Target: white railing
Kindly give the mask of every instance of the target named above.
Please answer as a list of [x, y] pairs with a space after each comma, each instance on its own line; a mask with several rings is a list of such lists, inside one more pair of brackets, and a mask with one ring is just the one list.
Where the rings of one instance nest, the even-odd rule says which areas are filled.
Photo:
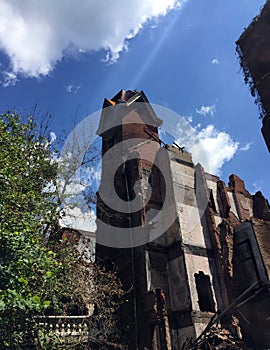
[[79, 338], [86, 341], [90, 334], [90, 329], [92, 335], [94, 331], [92, 322], [90, 328], [90, 320], [89, 316], [42, 316], [37, 318], [37, 321], [40, 327], [45, 330], [50, 334], [53, 334], [59, 337], [68, 338], [70, 337], [71, 339], [74, 337]]

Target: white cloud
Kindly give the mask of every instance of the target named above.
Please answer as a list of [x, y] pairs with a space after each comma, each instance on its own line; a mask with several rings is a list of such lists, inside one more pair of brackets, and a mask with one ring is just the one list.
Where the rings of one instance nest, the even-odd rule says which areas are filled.
[[70, 85], [66, 86], [66, 91], [70, 93], [72, 92], [73, 85]]
[[67, 227], [79, 230], [82, 230], [94, 232], [96, 225], [95, 223], [96, 217], [94, 210], [88, 206], [83, 193], [87, 186], [84, 180], [80, 178], [79, 174], [75, 174], [71, 181], [61, 181], [58, 179], [57, 189], [60, 196], [61, 203], [64, 214], [60, 220], [60, 225], [63, 227]]
[[247, 143], [239, 148], [240, 151], [248, 151], [252, 145], [253, 143], [254, 142], [251, 142]]
[[75, 86], [72, 84], [66, 86], [66, 90], [68, 93], [72, 93], [76, 94], [79, 90], [81, 87], [80, 85]]
[[206, 158], [206, 163], [201, 165], [203, 165], [206, 171], [212, 174], [219, 175], [222, 167], [224, 163], [232, 159], [238, 148], [238, 142], [234, 141], [229, 134], [221, 131], [216, 130], [213, 125], [209, 125], [205, 128], [198, 132], [197, 136], [200, 142], [201, 143], [192, 145], [191, 150], [193, 157], [194, 163], [201, 162]]
[[217, 64], [219, 64], [219, 60], [216, 58], [215, 58], [210, 62], [213, 64], [219, 65]]
[[135, 36], [149, 20], [156, 19], [160, 16], [165, 16], [169, 10], [179, 7], [187, 0], [140, 0], [136, 1], [130, 0], [119, 0], [115, 2], [103, 0], [80, 0], [79, 4], [73, 0], [48, 0], [44, 1], [28, 0], [0, 0], [1, 21], [0, 26], [0, 48], [10, 57], [10, 72], [15, 75], [22, 74], [28, 77], [37, 77], [49, 74], [64, 55], [75, 50], [80, 53], [96, 51], [103, 49], [107, 51], [106, 60], [115, 62], [119, 57], [120, 52], [127, 48], [127, 41]]
[[195, 164], [200, 163], [204, 167], [205, 171], [215, 175], [220, 175], [222, 167], [224, 163], [232, 159], [236, 152], [238, 148], [239, 143], [233, 140], [231, 136], [227, 133], [222, 131], [218, 131], [214, 126], [210, 124], [206, 128], [199, 130], [197, 128], [188, 131], [184, 131], [186, 135], [181, 135], [181, 131], [179, 127], [179, 140], [175, 141], [178, 143], [182, 141], [186, 147], [188, 151], [192, 153], [192, 157]]
[[[60, 219], [60, 225], [64, 227], [69, 227], [74, 229], [94, 232], [96, 229], [96, 218], [95, 207], [93, 204], [89, 204], [87, 197], [88, 195], [92, 196], [97, 191], [101, 177], [101, 162], [95, 163], [94, 161], [84, 166], [79, 164], [74, 161], [74, 154], [69, 153], [65, 153], [65, 157], [61, 156], [58, 158], [59, 168], [60, 170], [58, 174], [57, 184], [57, 188], [63, 211], [65, 215]], [[93, 193], [88, 191], [90, 187], [95, 192]]]
[[80, 169], [80, 182], [86, 186], [90, 186], [96, 188], [98, 188], [99, 185], [101, 180], [101, 162], [98, 163], [93, 166], [89, 166], [83, 167]]
[[191, 115], [189, 116], [187, 116], [186, 119], [190, 124], [193, 120], [193, 116]]
[[17, 77], [17, 75], [13, 72], [4, 71], [2, 74], [3, 79], [2, 82], [3, 87], [14, 86], [18, 80]]
[[50, 132], [50, 136], [49, 134], [50, 138], [50, 142], [51, 144], [55, 142], [57, 138], [56, 134], [54, 133], [56, 132]]
[[216, 111], [216, 109], [215, 105], [207, 106], [204, 105], [200, 107], [201, 108], [196, 109], [196, 113], [201, 114], [199, 115], [203, 115], [205, 116], [209, 114], [212, 116], [213, 116]]
[[66, 215], [61, 218], [59, 223], [61, 227], [65, 227], [72, 228], [78, 230], [82, 230], [90, 232], [95, 232], [96, 230], [96, 213], [91, 208], [90, 210], [86, 212], [82, 211], [80, 207], [65, 207], [64, 210], [65, 214]]

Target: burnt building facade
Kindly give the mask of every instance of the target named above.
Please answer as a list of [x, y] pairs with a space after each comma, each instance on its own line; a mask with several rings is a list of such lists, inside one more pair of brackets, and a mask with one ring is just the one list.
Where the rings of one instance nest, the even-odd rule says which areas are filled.
[[[265, 349], [270, 346], [270, 297], [269, 293], [270, 255], [270, 214], [269, 203], [259, 191], [253, 196], [246, 189], [243, 181], [237, 175], [230, 175], [228, 186], [216, 176], [206, 173], [201, 165], [193, 163], [191, 154], [179, 147], [162, 144], [157, 131], [162, 122], [156, 115], [143, 92], [121, 90], [115, 97], [104, 102], [98, 133], [102, 138], [102, 173], [97, 205], [96, 257], [98, 262], [117, 273], [127, 291], [119, 312], [122, 341], [131, 349], [174, 349], [172, 350], [203, 348], [212, 326], [225, 329], [235, 341], [243, 342], [252, 349]], [[218, 344], [219, 339], [212, 337], [212, 344]], [[120, 200], [115, 199], [115, 192]]]
[[251, 93], [255, 98], [255, 102], [258, 106], [260, 111], [260, 116], [262, 120], [262, 129], [261, 129], [264, 139], [270, 153], [270, 73], [270, 48], [269, 44], [270, 36], [270, 1], [268, 0], [267, 1], [260, 14], [254, 18], [252, 22], [245, 30], [236, 42], [241, 66], [244, 74], [245, 82], [249, 85]]

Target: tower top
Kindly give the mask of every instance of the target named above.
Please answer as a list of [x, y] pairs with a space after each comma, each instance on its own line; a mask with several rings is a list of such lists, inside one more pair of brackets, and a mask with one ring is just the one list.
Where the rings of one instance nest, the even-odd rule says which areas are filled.
[[[99, 136], [103, 134], [103, 132], [115, 126], [120, 124], [122, 117], [130, 111], [134, 109], [138, 109], [138, 104], [141, 103], [140, 108], [141, 112], [145, 113], [150, 119], [152, 125], [158, 127], [162, 124], [162, 119], [158, 118], [155, 112], [143, 91], [131, 90], [126, 91], [122, 89], [111, 99], [105, 98], [103, 104], [101, 116], [99, 126], [97, 132], [96, 132]], [[117, 120], [112, 120], [112, 115], [111, 110], [108, 114], [106, 110], [108, 110], [120, 104], [124, 107], [126, 107], [124, 114], [120, 113], [120, 107], [119, 112], [114, 115]]]

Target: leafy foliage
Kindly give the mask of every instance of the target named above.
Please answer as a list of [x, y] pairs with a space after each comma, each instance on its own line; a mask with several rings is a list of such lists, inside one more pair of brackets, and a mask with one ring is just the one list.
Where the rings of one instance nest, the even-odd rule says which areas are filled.
[[[17, 114], [5, 113], [0, 120], [0, 208], [1, 212], [0, 223], [0, 306], [1, 314], [0, 335], [4, 346], [10, 346], [19, 342], [24, 335], [24, 327], [28, 322], [28, 316], [44, 310], [50, 305], [49, 286], [54, 278], [59, 272], [60, 266], [53, 253], [44, 246], [44, 235], [49, 226], [56, 211], [56, 204], [43, 190], [44, 186], [55, 178], [56, 172], [56, 165], [51, 163], [50, 151], [48, 147], [48, 141], [37, 134], [37, 129], [31, 118], [25, 124]], [[22, 316], [26, 324], [22, 325]]]
[[[257, 89], [247, 64], [247, 60], [245, 58], [243, 54], [239, 43], [237, 43], [236, 50], [236, 51], [238, 55], [240, 65], [243, 75], [245, 84], [248, 85], [251, 95], [255, 98], [254, 102], [258, 107], [261, 121], [265, 118], [266, 114], [264, 107]], [[256, 16], [254, 19], [256, 23]]]
[[86, 265], [72, 246], [59, 241], [52, 244], [46, 244], [46, 239], [49, 235], [53, 235], [58, 229], [56, 222], [58, 211], [57, 194], [51, 191], [46, 191], [49, 187], [54, 188], [54, 183], [57, 171], [57, 163], [52, 160], [49, 139], [40, 134], [37, 127], [31, 117], [24, 123], [18, 113], [8, 113], [0, 115], [0, 266], [0, 349], [30, 349], [34, 342], [37, 349], [66, 348], [61, 340], [55, 340], [55, 335], [51, 335], [43, 329], [37, 321], [39, 317], [50, 314], [66, 315], [86, 313], [88, 305], [98, 305], [99, 312], [94, 316], [89, 317], [95, 325], [96, 333], [92, 336], [99, 337], [101, 333], [104, 339], [110, 336], [111, 331], [115, 326], [115, 318], [113, 314], [118, 305], [118, 296], [122, 294], [120, 286], [115, 276], [107, 274], [93, 265]]

